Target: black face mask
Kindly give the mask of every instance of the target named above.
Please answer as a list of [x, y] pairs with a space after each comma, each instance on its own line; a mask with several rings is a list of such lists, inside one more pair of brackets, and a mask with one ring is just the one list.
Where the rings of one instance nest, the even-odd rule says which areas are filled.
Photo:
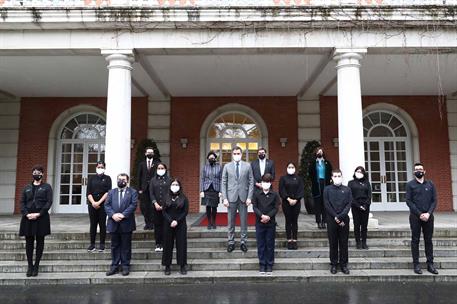
[[415, 171], [414, 174], [416, 177], [420, 179], [420, 178], [424, 177], [425, 173], [421, 171]]
[[322, 158], [323, 156], [323, 154], [321, 153], [319, 153], [315, 156], [318, 158]]
[[117, 183], [117, 184], [119, 188], [123, 188], [126, 187], [127, 183], [127, 182], [123, 180], [119, 180]]
[[43, 175], [39, 174], [36, 174], [32, 175], [32, 176], [35, 181], [40, 181], [42, 179]]
[[145, 156], [149, 159], [153, 159], [153, 154], [148, 154]]
[[260, 154], [259, 153], [258, 158], [262, 160], [265, 159], [266, 155], [264, 154]]
[[216, 159], [210, 159], [208, 160], [210, 165], [214, 165], [216, 163]]

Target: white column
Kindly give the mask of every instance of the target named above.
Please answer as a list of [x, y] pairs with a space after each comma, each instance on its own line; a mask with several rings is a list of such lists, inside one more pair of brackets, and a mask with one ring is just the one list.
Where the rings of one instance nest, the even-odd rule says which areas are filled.
[[132, 63], [134, 59], [133, 54], [133, 50], [102, 50], [102, 55], [105, 55], [108, 63], [109, 76], [108, 81], [107, 104], [106, 135], [105, 161], [107, 174], [112, 177], [113, 187], [117, 184], [116, 177], [119, 173], [126, 173], [130, 175], [131, 145], [131, 77]]
[[365, 166], [364, 151], [363, 117], [362, 110], [360, 75], [360, 65], [359, 61], [362, 59], [362, 54], [366, 53], [366, 49], [337, 49], [334, 54], [334, 58], [337, 62], [338, 111], [339, 162], [341, 171], [343, 172], [344, 184], [346, 184], [352, 177], [354, 170], [357, 166]]

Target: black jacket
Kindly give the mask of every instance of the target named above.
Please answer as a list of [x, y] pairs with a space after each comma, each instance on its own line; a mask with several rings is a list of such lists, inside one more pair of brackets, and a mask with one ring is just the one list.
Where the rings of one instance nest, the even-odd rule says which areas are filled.
[[371, 185], [367, 178], [361, 179], [363, 180], [355, 179], [349, 181], [348, 186], [351, 190], [352, 194], [352, 207], [359, 209], [362, 205], [367, 210], [371, 203], [371, 198], [372, 194]]
[[330, 185], [324, 188], [324, 205], [327, 213], [333, 220], [336, 216], [339, 220], [343, 220], [348, 215], [351, 205], [352, 199], [352, 195], [351, 190], [349, 187], [342, 185], [340, 186]]
[[139, 190], [144, 191], [148, 190], [149, 183], [152, 177], [156, 176], [157, 165], [162, 162], [161, 161], [160, 159], [154, 159], [153, 158], [151, 167], [148, 171], [147, 167], [147, 163], [144, 159], [139, 165], [137, 175], [137, 179], [138, 183], [137, 183]]
[[163, 176], [157, 176], [157, 175], [152, 178], [151, 177], [149, 188], [149, 195], [150, 199], [153, 204], [156, 202], [160, 205], [162, 206], [165, 204], [169, 191], [171, 183], [171, 179], [167, 174]]
[[[262, 178], [261, 174], [260, 169], [259, 159], [257, 159], [251, 163], [251, 167], [253, 172], [254, 179], [256, 183], [260, 183]], [[275, 168], [274, 161], [270, 159], [266, 159], [265, 168], [264, 174], [269, 173], [272, 175], [274, 181], [275, 177]]]
[[164, 219], [169, 225], [174, 219], [179, 223], [177, 224], [185, 223], [187, 214], [188, 214], [189, 204], [187, 197], [181, 193], [175, 199], [175, 201], [172, 200], [172, 196], [170, 195], [167, 196], [166, 202], [163, 207], [163, 213]]
[[[314, 159], [314, 160], [310, 162], [308, 172], [310, 178], [312, 183], [312, 193], [313, 197], [317, 197], [321, 196], [323, 189], [320, 189], [320, 185], [319, 185], [316, 167], [316, 159]], [[324, 159], [325, 169], [325, 186], [329, 185], [331, 184], [332, 166], [330, 162], [328, 160]]]
[[33, 195], [33, 186], [31, 182], [30, 184], [26, 185], [22, 193], [21, 200], [21, 213], [24, 215], [31, 213], [31, 209], [33, 208], [40, 211], [40, 215], [47, 213], [50, 208], [52, 204], [52, 197], [53, 199], [52, 189], [50, 185], [46, 183], [41, 183], [36, 190], [35, 195]]
[[[278, 211], [278, 207], [280, 203], [280, 199], [278, 194], [270, 190], [266, 195], [263, 191], [259, 191], [254, 194], [252, 202], [253, 206], [253, 210], [256, 215], [256, 220], [257, 224], [268, 226], [272, 226], [276, 225], [275, 216]], [[265, 224], [261, 223], [260, 219], [263, 214], [270, 217], [270, 221]]]
[[435, 186], [430, 180], [426, 180], [422, 183], [420, 183], [415, 179], [408, 182], [406, 188], [406, 202], [409, 208], [411, 213], [417, 216], [420, 216], [420, 214], [425, 213], [433, 214], [434, 211], [437, 205], [436, 192]]

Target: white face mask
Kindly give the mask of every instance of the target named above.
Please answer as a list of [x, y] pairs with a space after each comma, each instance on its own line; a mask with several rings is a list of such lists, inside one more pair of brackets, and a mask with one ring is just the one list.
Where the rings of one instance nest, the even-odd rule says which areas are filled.
[[101, 168], [96, 168], [96, 173], [99, 175], [103, 174], [105, 171], [105, 169]]
[[271, 183], [267, 182], [261, 182], [261, 187], [262, 185], [263, 190], [265, 190], [265, 191], [270, 189], [271, 185]]
[[176, 185], [172, 185], [171, 184], [170, 189], [173, 193], [175, 193], [179, 192], [180, 188], [180, 186]]
[[166, 171], [165, 169], [158, 169], [157, 171], [157, 175], [161, 176], [165, 175]]
[[357, 172], [356, 171], [355, 176], [357, 179], [362, 179], [364, 176], [364, 174], [362, 173]]
[[287, 168], [287, 172], [290, 176], [291, 175], [295, 174], [295, 170], [296, 172], [295, 168]]
[[233, 155], [233, 159], [236, 163], [237, 162], [241, 160], [241, 155]]
[[333, 180], [333, 184], [337, 186], [341, 185], [343, 180], [343, 178], [341, 177], [333, 177], [332, 180]]

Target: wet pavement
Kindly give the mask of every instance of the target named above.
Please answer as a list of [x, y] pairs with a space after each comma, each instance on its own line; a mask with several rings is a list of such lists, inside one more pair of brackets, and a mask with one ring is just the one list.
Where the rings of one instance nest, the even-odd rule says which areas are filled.
[[41, 303], [51, 304], [55, 303], [76, 304], [118, 304], [151, 303], [155, 304], [168, 303], [206, 303], [274, 304], [329, 303], [345, 304], [354, 303], [393, 303], [410, 304], [431, 303], [435, 304], [446, 303], [455, 303], [455, 283], [421, 283], [417, 282], [399, 283], [322, 283], [297, 284], [293, 283], [249, 284], [175, 285], [162, 286], [142, 285], [108, 285], [88, 286], [84, 285], [12, 287], [0, 286], [0, 303], [4, 304], [17, 303]]

